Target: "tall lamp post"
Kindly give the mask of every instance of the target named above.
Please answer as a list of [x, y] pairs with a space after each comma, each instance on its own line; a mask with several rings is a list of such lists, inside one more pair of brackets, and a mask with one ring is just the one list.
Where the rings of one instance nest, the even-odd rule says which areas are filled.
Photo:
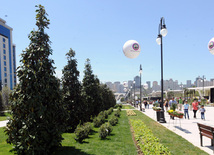
[[135, 80], [133, 81], [134, 93], [134, 107], [136, 107], [135, 96]]
[[140, 64], [140, 71], [139, 69], [140, 77], [140, 111], [142, 111], [142, 103], [141, 90], [141, 78], [142, 70], [142, 66]]
[[130, 95], [131, 104], [132, 106], [132, 83], [130, 89], [131, 87], [131, 97]]
[[162, 109], [162, 111], [160, 113], [160, 121], [158, 122], [162, 123], [166, 123], [164, 115], [163, 99], [163, 48], [162, 41], [163, 37], [165, 37], [166, 36], [168, 31], [167, 31], [165, 23], [165, 20], [163, 16], [160, 20], [160, 22], [158, 30], [158, 36], [156, 40], [157, 44], [160, 45], [161, 45], [161, 101], [160, 105]]

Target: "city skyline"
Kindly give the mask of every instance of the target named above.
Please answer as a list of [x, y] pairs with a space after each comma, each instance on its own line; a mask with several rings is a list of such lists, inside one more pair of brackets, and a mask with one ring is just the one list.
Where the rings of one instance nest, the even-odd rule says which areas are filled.
[[[163, 83], [163, 90], [181, 90], [184, 88], [199, 87], [214, 86], [214, 78], [207, 80], [204, 75], [201, 77], [199, 76], [194, 79], [196, 80], [186, 80], [186, 83], [179, 83], [178, 80], [173, 80], [172, 78], [164, 80]], [[122, 93], [126, 92], [124, 88], [130, 89], [131, 87], [134, 88], [139, 89], [140, 87], [140, 80], [139, 82], [140, 77], [139, 76], [135, 76], [133, 79], [133, 80], [124, 81], [122, 82], [118, 81], [110, 82], [110, 81], [105, 83], [113, 92]], [[146, 84], [148, 85], [148, 89], [150, 89], [150, 91], [160, 91], [161, 89], [161, 82], [158, 83], [158, 81], [146, 81], [146, 83], [145, 83], [141, 83], [141, 87], [145, 87], [143, 86]], [[135, 85], [134, 83], [135, 80]]]
[[[78, 62], [78, 69], [80, 72], [80, 80], [82, 80], [84, 75], [84, 65], [87, 58], [91, 60], [92, 69], [95, 75], [104, 83], [108, 81], [124, 81], [124, 79], [132, 79], [132, 77], [139, 74], [139, 68], [141, 63], [143, 69], [142, 78], [142, 83], [146, 83], [146, 81], [156, 81], [160, 82], [160, 47], [156, 42], [160, 18], [164, 17], [168, 32], [167, 36], [163, 38], [163, 79], [177, 79], [179, 82], [186, 83], [186, 79], [194, 80], [195, 77], [205, 75], [207, 79], [214, 77], [214, 72], [211, 71], [214, 64], [214, 56], [210, 54], [207, 47], [210, 39], [214, 37], [214, 21], [212, 21], [212, 11], [211, 0], [205, 2], [199, 1], [194, 1], [194, 6], [192, 1], [171, 1], [167, 0], [161, 1], [157, 1], [155, 6], [151, 0], [147, 2], [141, 1], [125, 1], [120, 0], [116, 1], [97, 1], [99, 0], [89, 1], [85, 0], [81, 1], [44, 1], [40, 0], [36, 1], [31, 0], [15, 1], [7, 0], [9, 1], [2, 1], [0, 7], [0, 17], [8, 23], [13, 29], [13, 42], [16, 43], [16, 66], [20, 66], [20, 54], [29, 44], [28, 34], [35, 28], [35, 5], [42, 4], [49, 15], [50, 23], [50, 29], [46, 31], [50, 35], [51, 47], [54, 53], [51, 57], [55, 63], [57, 77], [61, 78], [62, 74], [61, 70], [66, 64], [66, 54], [71, 47], [76, 53], [76, 58]], [[127, 40], [134, 40], [138, 41], [141, 48], [140, 55], [134, 59], [129, 59], [123, 54], [122, 47]]]

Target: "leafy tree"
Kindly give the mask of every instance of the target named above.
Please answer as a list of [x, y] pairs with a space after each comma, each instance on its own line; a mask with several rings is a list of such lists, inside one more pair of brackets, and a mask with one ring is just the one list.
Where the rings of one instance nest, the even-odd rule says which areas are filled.
[[102, 84], [100, 86], [101, 91], [100, 89], [101, 94], [100, 94], [102, 98], [102, 104], [99, 106], [103, 109], [100, 109], [100, 111], [109, 109], [110, 107], [114, 107], [116, 105], [116, 101], [115, 97], [113, 93], [107, 86], [108, 85]]
[[11, 93], [9, 88], [7, 87], [3, 87], [2, 92], [2, 98], [3, 104], [6, 109], [9, 109], [10, 105], [9, 104], [9, 97], [10, 93]]
[[21, 64], [18, 68], [17, 74], [20, 80], [20, 82], [12, 93], [11, 98], [11, 104], [12, 117], [7, 125], [5, 132], [8, 135], [7, 142], [14, 145], [13, 151], [16, 151], [17, 154], [30, 154], [28, 155], [37, 154], [43, 155], [51, 154], [57, 147], [61, 146], [62, 136], [65, 126], [64, 122], [65, 118], [65, 112], [61, 102], [59, 87], [59, 82], [54, 75], [55, 71], [53, 65], [54, 61], [48, 58], [52, 54], [52, 50], [50, 46], [50, 42], [48, 34], [45, 33], [45, 28], [48, 28], [49, 22], [47, 18], [47, 14], [43, 6], [39, 5], [37, 11], [36, 20], [36, 24], [38, 27], [38, 31], [32, 31], [28, 37], [30, 41], [29, 47], [21, 54]]
[[85, 65], [84, 76], [82, 86], [82, 93], [84, 100], [84, 115], [85, 121], [88, 121], [91, 115], [92, 116], [96, 115], [100, 112], [97, 112], [96, 108], [98, 108], [97, 104], [101, 101], [97, 100], [99, 99], [99, 90], [98, 85], [99, 81], [93, 73], [92, 67], [91, 66], [90, 61], [91, 60], [87, 59]]
[[87, 59], [85, 64], [85, 68], [84, 72], [85, 74], [83, 80], [82, 87], [82, 92], [84, 100], [84, 104], [85, 116], [86, 118], [90, 118], [90, 116], [94, 116], [101, 112], [101, 111], [109, 109], [109, 108], [114, 106], [117, 103], [113, 94], [106, 85], [102, 85], [99, 80], [93, 73], [90, 63], [90, 61], [91, 60]]
[[71, 49], [70, 49], [68, 53], [66, 54], [68, 62], [67, 64], [62, 71], [63, 75], [62, 80], [63, 90], [63, 104], [67, 105], [66, 106], [66, 110], [67, 110], [69, 114], [68, 127], [74, 129], [75, 129], [77, 125], [78, 125], [80, 120], [82, 120], [83, 110], [81, 98], [81, 85], [78, 79], [79, 77], [79, 72], [77, 69], [77, 61], [78, 60], [74, 59], [75, 55], [75, 51]]
[[0, 116], [5, 114], [4, 113], [3, 110], [4, 112], [4, 107], [2, 97], [2, 93], [0, 91]]
[[170, 98], [174, 97], [175, 93], [174, 95], [174, 92], [170, 91], [167, 93], [168, 99], [172, 99]]

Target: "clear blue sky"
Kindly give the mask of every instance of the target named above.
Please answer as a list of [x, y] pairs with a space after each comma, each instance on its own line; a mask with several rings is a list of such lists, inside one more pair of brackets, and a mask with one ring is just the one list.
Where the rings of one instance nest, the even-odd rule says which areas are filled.
[[[158, 34], [158, 26], [160, 22], [160, 18], [164, 16], [168, 32], [167, 36], [163, 38], [164, 72], [164, 80], [172, 78], [186, 84], [186, 80], [195, 80], [195, 77], [205, 75], [206, 79], [214, 78], [214, 73], [213, 69], [214, 63], [214, 56], [209, 53], [207, 46], [209, 41], [214, 35], [213, 5], [213, 0], [186, 0], [174, 1], [170, 0], [154, 1], [132, 0], [53, 0], [46, 1], [42, 0], [6, 0], [0, 2], [0, 18], [4, 18], [9, 26], [13, 28], [13, 41], [16, 45], [17, 57], [17, 67], [19, 63], [21, 51], [25, 49], [29, 44], [28, 35], [33, 28], [36, 28], [35, 23], [35, 5], [41, 4], [45, 7], [50, 19], [50, 28], [47, 32], [52, 42], [53, 55], [50, 57], [54, 60], [58, 78], [61, 77], [61, 70], [67, 63], [65, 55], [71, 48], [76, 51], [76, 58], [78, 61], [78, 68], [81, 73], [80, 81], [83, 77], [84, 63], [87, 58], [90, 58], [93, 71], [102, 82], [126, 81], [133, 80], [134, 76], [139, 75], [139, 67], [142, 63], [143, 72], [142, 81], [156, 81], [160, 82], [160, 47], [155, 41]], [[122, 50], [123, 44], [128, 40], [137, 40], [141, 47], [141, 53], [137, 58], [133, 59], [126, 58]]]

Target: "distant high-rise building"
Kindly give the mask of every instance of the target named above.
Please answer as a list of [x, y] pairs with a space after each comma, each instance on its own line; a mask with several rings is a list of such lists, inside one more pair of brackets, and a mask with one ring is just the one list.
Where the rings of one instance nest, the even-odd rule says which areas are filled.
[[105, 83], [109, 89], [113, 90], [113, 86], [112, 82], [107, 82]]
[[146, 82], [148, 85], [148, 89], [152, 88], [151, 87], [151, 82], [150, 81], [146, 81]]
[[1, 86], [6, 86], [12, 90], [15, 86], [17, 84], [16, 77], [16, 52], [15, 50], [16, 48], [12, 41], [12, 31], [13, 29], [7, 25], [6, 26], [6, 21], [0, 18], [0, 78]]
[[191, 80], [187, 80], [187, 88], [190, 88], [192, 85]]
[[134, 78], [135, 84], [135, 88], [140, 88], [140, 78], [141, 77], [137, 76]]
[[211, 85], [212, 86], [214, 86], [214, 79], [210, 79]]
[[159, 86], [157, 81], [153, 81], [153, 83], [152, 90], [157, 91], [161, 90], [160, 89], [160, 84]]
[[113, 87], [115, 92], [119, 92], [120, 90], [120, 82], [117, 81], [116, 83], [115, 81]]
[[130, 87], [133, 86], [133, 82], [134, 81], [130, 80], [128, 82], [128, 88], [132, 88]]

